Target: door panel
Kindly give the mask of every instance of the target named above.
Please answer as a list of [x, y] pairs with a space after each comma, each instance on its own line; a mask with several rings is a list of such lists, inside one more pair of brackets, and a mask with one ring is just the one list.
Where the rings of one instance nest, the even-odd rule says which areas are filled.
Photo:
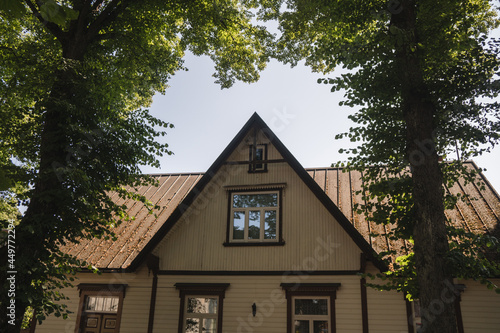
[[116, 315], [104, 314], [106, 315], [102, 315], [102, 325], [100, 333], [115, 333], [116, 326], [117, 322], [117, 317]]
[[102, 314], [96, 313], [94, 314], [86, 314], [83, 321], [82, 333], [117, 333], [116, 329], [117, 325], [117, 314]]

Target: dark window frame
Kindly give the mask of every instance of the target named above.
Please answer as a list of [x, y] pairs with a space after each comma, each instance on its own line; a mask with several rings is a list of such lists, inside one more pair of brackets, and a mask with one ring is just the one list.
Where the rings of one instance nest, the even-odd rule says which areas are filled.
[[174, 286], [179, 290], [180, 304], [179, 318], [178, 325], [178, 333], [183, 333], [184, 321], [184, 315], [185, 303], [186, 297], [191, 296], [218, 296], [217, 319], [217, 333], [222, 333], [223, 315], [223, 301], [225, 297], [225, 292], [230, 285], [229, 283], [176, 283]]
[[76, 286], [79, 290], [79, 296], [80, 296], [76, 322], [75, 331], [77, 333], [81, 331], [82, 319], [85, 308], [86, 300], [88, 296], [114, 296], [119, 298], [118, 309], [116, 313], [116, 322], [115, 332], [119, 332], [120, 330], [121, 319], [125, 294], [126, 289], [128, 285], [126, 284], [89, 284], [83, 283]]
[[[269, 160], [268, 159], [268, 144], [256, 144], [254, 149], [254, 145], [250, 145], [249, 148], [249, 168], [248, 172], [251, 173], [263, 173], [268, 171], [268, 165], [265, 161]], [[255, 155], [255, 158], [254, 156], [254, 150], [256, 151], [258, 149], [262, 149], [262, 159], [257, 160]], [[263, 161], [260, 164], [259, 161]]]
[[335, 306], [336, 292], [341, 285], [340, 283], [282, 283], [280, 287], [285, 291], [287, 303], [287, 333], [293, 333], [292, 327], [293, 325], [292, 320], [294, 315], [292, 313], [294, 296], [302, 296], [314, 298], [316, 296], [329, 297], [330, 315], [330, 333], [336, 333]]
[[[283, 187], [267, 187], [264, 189], [257, 189], [253, 188], [233, 190], [228, 190], [228, 210], [227, 217], [226, 240], [223, 244], [225, 246], [236, 246], [234, 247], [243, 246], [281, 246], [285, 245], [283, 238], [283, 225], [282, 210]], [[260, 239], [251, 241], [245, 240], [235, 240], [231, 239], [232, 217], [232, 202], [234, 194], [243, 193], [272, 193], [277, 191], [278, 195], [278, 210], [277, 208], [278, 216], [277, 221], [278, 225], [276, 231], [277, 235], [276, 240], [268, 240], [264, 241]]]

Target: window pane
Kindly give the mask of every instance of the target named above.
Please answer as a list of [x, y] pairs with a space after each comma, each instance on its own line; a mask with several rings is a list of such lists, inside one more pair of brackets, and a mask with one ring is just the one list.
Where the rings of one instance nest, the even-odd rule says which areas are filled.
[[188, 301], [187, 310], [188, 313], [197, 313], [216, 314], [217, 312], [217, 298], [188, 297]]
[[199, 333], [199, 318], [187, 318], [186, 321], [186, 333]]
[[328, 315], [328, 304], [327, 299], [295, 299], [295, 314], [304, 315]]
[[262, 194], [237, 194], [233, 195], [233, 207], [236, 208], [261, 207], [277, 207], [278, 203], [278, 193], [264, 193]]
[[210, 333], [216, 333], [216, 319], [204, 319], [203, 322], [203, 332]]
[[85, 308], [85, 310], [90, 311], [94, 311], [96, 307], [96, 297], [89, 296], [88, 298], [87, 296], [87, 304]]
[[85, 311], [100, 312], [117, 312], [118, 308], [119, 298], [115, 296], [88, 296], [86, 302]]
[[261, 161], [262, 159], [263, 161], [263, 148], [256, 148], [256, 153], [255, 160]]
[[305, 320], [296, 320], [294, 326], [295, 326], [294, 331], [294, 333], [309, 333], [309, 321]]
[[104, 299], [101, 297], [96, 297], [96, 302], [95, 311], [103, 311], [103, 307]]
[[118, 308], [119, 298], [117, 297], [113, 297], [112, 300], [111, 306], [109, 311], [116, 312], [117, 312]]
[[112, 302], [111, 298], [105, 298], [104, 300], [103, 307], [103, 311], [110, 311], [111, 307], [111, 302]]
[[326, 321], [314, 321], [313, 326], [314, 324], [314, 333], [328, 333], [328, 322]]
[[[260, 161], [264, 160], [263, 159], [263, 148], [258, 148], [257, 147], [256, 152], [255, 160]], [[263, 169], [263, 164], [261, 163], [257, 163], [259, 164], [255, 164], [254, 167], [256, 170], [261, 169]]]
[[248, 238], [251, 239], [260, 239], [260, 211], [249, 211], [249, 219]]
[[265, 211], [265, 221], [264, 238], [267, 239], [276, 239], [276, 211]]
[[245, 212], [234, 212], [233, 217], [233, 239], [244, 239], [244, 234], [245, 216]]

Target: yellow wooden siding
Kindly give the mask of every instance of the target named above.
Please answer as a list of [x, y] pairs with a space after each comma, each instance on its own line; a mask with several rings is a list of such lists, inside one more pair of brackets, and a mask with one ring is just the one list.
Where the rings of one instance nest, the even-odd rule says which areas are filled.
[[[81, 283], [110, 284], [129, 284], [125, 292], [120, 328], [120, 333], [127, 333], [146, 332], [148, 323], [152, 280], [152, 275], [148, 276], [147, 268], [143, 267], [136, 273], [104, 273], [100, 275], [89, 273], [85, 273], [77, 274], [78, 278], [74, 283], [75, 286]], [[80, 297], [79, 290], [76, 288], [65, 288], [62, 293], [70, 299], [62, 302], [68, 306], [68, 309], [73, 312], [68, 319], [64, 320], [51, 315], [40, 325], [37, 324], [36, 333], [74, 333], [78, 311]]]
[[[371, 287], [367, 287], [368, 320], [370, 333], [403, 333], [408, 332], [407, 316], [406, 309], [406, 302], [402, 293], [394, 291], [380, 291]], [[369, 262], [366, 269], [367, 273], [376, 274], [380, 272]], [[381, 283], [384, 281], [367, 279], [367, 283]]]
[[[457, 283], [462, 283], [466, 285], [466, 289], [461, 296], [461, 306], [464, 329], [465, 332], [483, 333], [496, 333], [500, 331], [500, 295], [491, 290], [488, 289], [483, 285], [477, 282], [471, 281], [460, 281]], [[498, 279], [493, 281], [498, 285], [500, 285], [500, 280]]]
[[[166, 270], [296, 270], [305, 267], [320, 270], [359, 270], [359, 256], [361, 252], [352, 240], [288, 165], [282, 164], [273, 164], [267, 174], [235, 173], [225, 179], [224, 185], [288, 183], [283, 191], [281, 216], [283, 235], [286, 246], [258, 247], [224, 247], [227, 229], [229, 194], [223, 189], [217, 190], [209, 184], [195, 204], [186, 211], [185, 215], [158, 246], [156, 253], [161, 259], [160, 269]], [[219, 172], [231, 174], [228, 169], [243, 169], [247, 166], [237, 165], [223, 167]], [[324, 257], [321, 247], [324, 243], [333, 244], [328, 249], [328, 258]], [[320, 253], [321, 261], [314, 257], [314, 253]]]
[[[310, 276], [306, 275], [293, 277], [287, 276], [159, 276], [154, 332], [176, 332], [178, 327], [180, 299], [179, 291], [175, 289], [174, 284], [179, 282], [186, 283], [231, 283], [225, 294], [223, 317], [223, 331], [233, 333], [246, 332], [273, 333], [282, 333], [286, 331], [287, 314], [285, 293], [280, 286], [281, 283], [301, 282], [306, 283], [341, 283], [335, 302], [337, 325], [337, 332], [360, 332], [362, 327], [359, 276]], [[257, 307], [257, 314], [253, 318], [251, 306], [254, 302]]]
[[[189, 207], [175, 226], [157, 247], [154, 253], [160, 257], [160, 269], [165, 270], [256, 271], [319, 270], [359, 270], [360, 249], [286, 162], [269, 164], [267, 173], [248, 173], [248, 165], [237, 165], [231, 164], [223, 166], [199, 195], [197, 200]], [[229, 200], [229, 195], [224, 186], [231, 186], [269, 184], [287, 184], [282, 193], [282, 227], [285, 246], [245, 247], [223, 247], [226, 238]], [[268, 146], [270, 158], [281, 158], [273, 146]], [[248, 151], [248, 146], [242, 145], [247, 148], [236, 149], [234, 155], [244, 155], [244, 151]], [[326, 250], [323, 245], [329, 244]]]
[[66, 288], [62, 291], [65, 296], [70, 297], [70, 300], [65, 300], [62, 302], [68, 306], [68, 310], [73, 312], [68, 319], [64, 320], [60, 317], [56, 317], [53, 315], [48, 316], [41, 324], [37, 323], [35, 333], [74, 333], [79, 302], [78, 290], [75, 288]]
[[399, 333], [408, 332], [407, 316], [406, 311], [406, 303], [402, 294], [395, 291], [379, 291], [373, 288], [369, 287], [367, 289], [368, 316], [369, 328], [370, 333]]

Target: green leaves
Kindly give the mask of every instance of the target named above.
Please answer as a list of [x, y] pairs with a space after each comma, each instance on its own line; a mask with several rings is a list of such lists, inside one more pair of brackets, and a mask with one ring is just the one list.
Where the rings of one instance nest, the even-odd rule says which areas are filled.
[[[172, 154], [167, 144], [157, 142], [174, 126], [152, 116], [147, 109], [155, 93], [165, 91], [169, 79], [179, 70], [184, 69], [182, 59], [186, 50], [211, 57], [215, 64], [217, 82], [225, 89], [236, 81], [255, 82], [271, 56], [270, 47], [274, 38], [265, 28], [255, 24], [253, 9], [260, 1], [175, 1], [167, 2], [154, 0], [134, 1], [40, 1], [0, 0], [0, 42], [0, 113], [0, 219], [20, 221], [17, 232], [19, 247], [16, 252], [19, 278], [25, 281], [19, 289], [18, 306], [33, 306], [40, 322], [51, 312], [66, 318], [68, 311], [59, 300], [65, 299], [56, 291], [70, 284], [67, 277], [87, 265], [60, 251], [61, 247], [84, 238], [114, 239], [113, 230], [133, 217], [127, 215], [125, 201], [138, 201], [152, 213], [158, 208], [135, 191], [139, 186], [153, 185], [153, 180], [141, 174], [140, 165], [159, 166], [158, 156]], [[279, 7], [278, 0], [265, 1], [267, 7]], [[27, 207], [22, 215], [16, 208], [20, 201]]]
[[65, 28], [68, 25], [69, 21], [74, 20], [78, 18], [78, 11], [64, 5], [58, 3], [54, 0], [46, 0], [40, 7], [40, 13], [42, 17], [46, 20], [57, 24]]
[[16, 18], [20, 18], [21, 17], [26, 13], [26, 9], [24, 5], [22, 0], [0, 0], [0, 13], [5, 13], [10, 15]]
[[[459, 180], [477, 183], [477, 177], [464, 166], [463, 162], [481, 154], [500, 142], [500, 104], [491, 98], [499, 95], [500, 42], [485, 43], [487, 33], [498, 26], [497, 12], [491, 1], [419, 1], [415, 9], [416, 20], [411, 22], [399, 15], [411, 2], [363, 1], [297, 1], [289, 0], [279, 16], [281, 34], [276, 47], [277, 58], [293, 65], [302, 60], [315, 71], [327, 74], [340, 65], [351, 71], [336, 78], [319, 78], [317, 84], [330, 84], [332, 93], [343, 89], [345, 100], [339, 105], [358, 108], [349, 118], [355, 124], [345, 133], [336, 134], [336, 138], [347, 138], [360, 144], [356, 149], [340, 149], [340, 153], [348, 153], [346, 168], [361, 172], [363, 183], [362, 200], [356, 208], [370, 221], [383, 225], [387, 230], [389, 240], [403, 242], [405, 249], [396, 248], [383, 254], [394, 263], [399, 254], [412, 250], [414, 243], [416, 207], [410, 159], [416, 154], [435, 153], [440, 156], [460, 156], [460, 161], [447, 161], [438, 165], [444, 176], [444, 182], [434, 187], [440, 189], [446, 185], [449, 189]], [[485, 277], [499, 267], [490, 257], [480, 254], [486, 251], [492, 252], [497, 241], [455, 235], [449, 231], [448, 237], [451, 245], [449, 272], [458, 276], [462, 268], [468, 278]], [[398, 259], [385, 286], [417, 294], [414, 258]], [[408, 139], [408, 109], [415, 108], [421, 102], [430, 107], [433, 115], [424, 128], [417, 132], [420, 137]], [[452, 208], [460, 200], [470, 200], [446, 192], [442, 198], [445, 207]], [[422, 82], [420, 89], [409, 89], [409, 82]], [[424, 138], [425, 131], [433, 133]], [[408, 63], [416, 64], [410, 70]], [[421, 68], [415, 76], [415, 67]], [[467, 250], [466, 244], [476, 250]]]

